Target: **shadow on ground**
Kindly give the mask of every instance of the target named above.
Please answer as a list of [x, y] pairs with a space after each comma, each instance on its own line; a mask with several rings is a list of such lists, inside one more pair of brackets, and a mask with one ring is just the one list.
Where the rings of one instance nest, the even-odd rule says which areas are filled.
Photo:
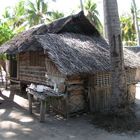
[[140, 133], [140, 85], [137, 85], [136, 94], [136, 98], [135, 103], [131, 105], [125, 111], [125, 109], [119, 112], [121, 113], [115, 114], [107, 114], [99, 113], [93, 114], [93, 116], [92, 123], [98, 128], [99, 128], [103, 129], [109, 132], [120, 133], [124, 133], [132, 135], [135, 135]]
[[[8, 90], [1, 89], [1, 93], [0, 95], [2, 104], [0, 104], [0, 140], [94, 140], [92, 139], [101, 140], [105, 140], [103, 139], [110, 140], [138, 140], [140, 139], [140, 135], [135, 136], [131, 136], [131, 137], [125, 133], [121, 134], [115, 133], [110, 133], [106, 131], [103, 129], [97, 128], [93, 125], [92, 121], [91, 116], [85, 114], [85, 115], [68, 119], [68, 120], [64, 119], [64, 118], [54, 114], [46, 114], [46, 122], [44, 123], [40, 123], [39, 120], [38, 111], [34, 108], [33, 112], [35, 113], [33, 115], [29, 115], [28, 110], [28, 101], [25, 95], [21, 95], [19, 91], [14, 91], [16, 90], [11, 89], [11, 92]], [[136, 109], [137, 113], [137, 115], [140, 115], [140, 100], [138, 100], [137, 103], [138, 105]]]
[[[0, 104], [0, 140], [33, 140], [31, 139], [40, 140], [67, 140], [71, 139], [80, 140], [85, 140], [88, 135], [97, 134], [97, 132], [92, 130], [96, 129], [95, 128], [90, 126], [92, 126], [86, 116], [84, 116], [80, 118], [72, 118], [68, 120], [67, 120], [60, 116], [55, 114], [46, 114], [46, 122], [44, 123], [40, 123], [39, 120], [39, 113], [37, 109], [35, 107], [33, 111], [34, 113], [33, 115], [29, 115], [28, 110], [28, 99], [27, 101], [25, 94], [24, 96], [20, 94], [18, 90], [12, 89], [9, 91], [7, 91], [3, 89], [1, 89], [1, 91], [0, 95], [2, 104]], [[86, 129], [88, 130], [83, 130], [84, 127], [88, 128]], [[90, 132], [89, 134], [87, 133]]]
[[[111, 114], [111, 113], [109, 114], [97, 113], [93, 115], [93, 118], [92, 123], [98, 128], [104, 129], [105, 130], [109, 132], [118, 133], [125, 133], [129, 135], [134, 135], [139, 134], [140, 130], [140, 117], [138, 113], [137, 115], [137, 111], [140, 111], [139, 105], [138, 107], [136, 103], [135, 105], [132, 106], [130, 110], [125, 113]], [[139, 101], [140, 103], [140, 100]]]

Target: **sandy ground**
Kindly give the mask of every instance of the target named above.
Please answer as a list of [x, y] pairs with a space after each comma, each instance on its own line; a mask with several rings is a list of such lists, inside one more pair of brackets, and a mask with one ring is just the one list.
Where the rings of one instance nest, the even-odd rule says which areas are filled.
[[[106, 132], [106, 131], [95, 127], [91, 122], [90, 116], [89, 115], [85, 115], [78, 117], [70, 118], [66, 120], [58, 116], [52, 115], [46, 115], [46, 122], [41, 124], [38, 120], [38, 115], [29, 115], [28, 110], [28, 101], [25, 99], [19, 96], [9, 92], [1, 89], [2, 93], [0, 96], [2, 101], [1, 100], [2, 104], [0, 106], [0, 140], [95, 140], [140, 140], [140, 134], [134, 135], [128, 135], [124, 133], [121, 134], [113, 133]], [[140, 87], [137, 87], [136, 103], [138, 104], [137, 113], [139, 113], [140, 115]]]

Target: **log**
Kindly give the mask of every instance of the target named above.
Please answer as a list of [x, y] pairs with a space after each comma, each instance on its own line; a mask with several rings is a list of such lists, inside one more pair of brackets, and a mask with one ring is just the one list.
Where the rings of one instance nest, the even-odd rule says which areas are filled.
[[32, 95], [28, 93], [29, 106], [29, 113], [32, 114], [32, 107], [33, 95]]
[[69, 93], [70, 95], [71, 96], [78, 95], [76, 96], [80, 95], [84, 95], [84, 90], [74, 90]]
[[72, 81], [68, 81], [66, 82], [68, 86], [69, 85], [83, 85], [84, 83], [84, 81], [82, 80], [74, 80]]
[[40, 113], [40, 122], [44, 122], [45, 120], [46, 107], [45, 100], [41, 100]]
[[67, 89], [67, 91], [71, 92], [72, 91], [79, 90], [77, 91], [82, 90], [84, 90], [84, 86], [80, 85], [75, 85], [73, 86], [69, 86]]

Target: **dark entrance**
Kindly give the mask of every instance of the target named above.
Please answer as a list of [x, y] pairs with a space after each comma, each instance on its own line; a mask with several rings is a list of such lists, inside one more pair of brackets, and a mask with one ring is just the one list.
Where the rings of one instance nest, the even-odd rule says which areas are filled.
[[10, 77], [15, 78], [17, 78], [17, 62], [16, 55], [10, 55]]

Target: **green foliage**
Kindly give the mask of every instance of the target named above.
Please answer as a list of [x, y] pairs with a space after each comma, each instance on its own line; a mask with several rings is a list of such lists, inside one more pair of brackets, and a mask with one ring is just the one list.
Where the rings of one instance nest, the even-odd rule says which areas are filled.
[[48, 10], [48, 6], [47, 3], [44, 2], [44, 0], [36, 0], [36, 1], [34, 4], [32, 1], [28, 1], [27, 14], [27, 20], [29, 21], [29, 25], [31, 26], [43, 23], [45, 23], [46, 15]]
[[7, 41], [7, 40], [11, 39], [14, 35], [13, 31], [6, 25], [4, 24], [0, 24], [0, 45], [1, 45]]
[[[0, 45], [1, 45], [10, 39], [14, 36], [13, 31], [5, 24], [0, 23]], [[0, 54], [0, 60], [2, 60], [6, 59], [6, 55], [4, 54]]]
[[26, 13], [25, 6], [25, 2], [22, 0], [18, 2], [13, 8], [11, 7], [6, 8], [3, 14], [3, 18], [2, 18], [4, 25], [5, 23], [8, 27], [9, 26], [10, 29], [13, 30], [14, 33], [16, 34], [24, 30], [25, 30], [26, 26], [25, 23], [26, 19], [25, 17]]
[[98, 17], [99, 17], [99, 12], [97, 10], [97, 4], [93, 1], [95, 0], [86, 0], [84, 4], [84, 8], [86, 13], [87, 13], [87, 17], [91, 22], [92, 23], [93, 23], [98, 30], [102, 33], [103, 31], [103, 27]]
[[48, 16], [47, 19], [50, 23], [51, 22], [57, 19], [64, 17], [64, 14], [58, 11], [51, 11], [53, 12], [48, 12]]
[[3, 13], [2, 17], [0, 20], [0, 45], [12, 38], [14, 35], [27, 29], [32, 26], [43, 23], [47, 23], [64, 16], [64, 14], [57, 11], [54, 11], [48, 12], [48, 4], [43, 0], [37, 0], [34, 2], [33, 2], [30, 0], [24, 1], [26, 0], [21, 0], [13, 7], [9, 7], [5, 8], [4, 12]]
[[122, 40], [124, 41], [125, 45], [130, 46], [136, 45], [136, 32], [134, 23], [131, 16], [127, 15], [129, 16], [124, 15], [126, 16], [121, 16], [120, 19], [121, 23], [122, 35]]

